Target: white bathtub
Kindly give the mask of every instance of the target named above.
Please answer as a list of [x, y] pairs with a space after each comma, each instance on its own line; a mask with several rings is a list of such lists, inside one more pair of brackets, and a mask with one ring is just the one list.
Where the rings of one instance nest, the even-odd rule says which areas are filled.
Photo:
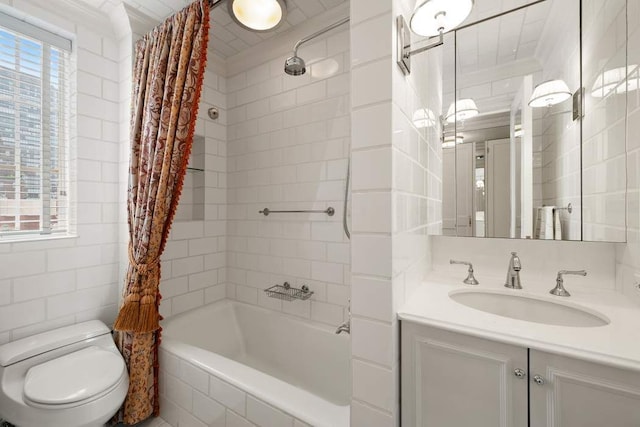
[[[348, 334], [336, 335], [333, 328], [301, 321], [291, 316], [234, 301], [224, 300], [171, 318], [162, 322], [163, 332], [161, 350], [206, 372], [281, 411], [299, 420], [316, 427], [349, 427], [350, 406], [350, 345]], [[251, 420], [249, 405], [245, 404], [247, 408], [247, 419]]]

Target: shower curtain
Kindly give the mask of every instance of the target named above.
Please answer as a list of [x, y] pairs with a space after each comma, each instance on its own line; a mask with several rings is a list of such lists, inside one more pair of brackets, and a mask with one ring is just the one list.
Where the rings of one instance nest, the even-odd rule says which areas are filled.
[[116, 341], [128, 367], [130, 379], [128, 394], [117, 419], [130, 426], [159, 413], [158, 392], [158, 346], [160, 342], [159, 305], [160, 257], [164, 249], [181, 192], [192, 143], [206, 61], [209, 24], [209, 0], [199, 0], [174, 15], [147, 34], [136, 44], [134, 61], [130, 132], [131, 139], [128, 195], [129, 261], [123, 293], [124, 300], [114, 325]]

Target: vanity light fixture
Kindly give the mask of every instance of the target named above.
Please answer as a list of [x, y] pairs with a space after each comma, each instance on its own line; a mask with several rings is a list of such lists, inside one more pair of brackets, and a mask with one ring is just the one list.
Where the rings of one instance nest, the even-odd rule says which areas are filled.
[[[397, 28], [397, 63], [405, 76], [410, 74], [410, 57], [443, 44], [444, 34], [456, 28], [469, 16], [474, 4], [474, 0], [417, 0], [408, 26], [403, 16], [399, 15], [396, 20]], [[411, 40], [409, 28], [418, 35], [426, 37], [437, 37], [437, 39], [422, 47], [411, 51]]]
[[283, 22], [286, 14], [286, 6], [284, 0], [228, 0], [228, 7], [229, 13], [233, 20], [242, 27], [251, 31], [262, 32], [273, 30]]
[[478, 115], [479, 111], [476, 104], [474, 100], [470, 98], [460, 99], [452, 103], [449, 107], [446, 116], [445, 116], [447, 123], [453, 124], [452, 123], [464, 121]]
[[[626, 92], [637, 90], [640, 86], [640, 77], [638, 74], [638, 65], [634, 64], [605, 71], [597, 77], [590, 94], [595, 98], [602, 98], [607, 96], [614, 91], [618, 94], [622, 94]], [[626, 80], [626, 84], [622, 83]]]
[[535, 87], [530, 99], [528, 105], [533, 108], [549, 107], [563, 102], [572, 97], [572, 95], [566, 83], [562, 80], [558, 79], [559, 80], [550, 80], [539, 84]]
[[414, 10], [410, 20], [410, 28], [415, 34], [426, 37], [433, 37], [449, 31], [455, 28], [459, 25], [469, 16], [474, 4], [473, 0], [417, 0]]
[[414, 112], [412, 118], [414, 126], [419, 129], [426, 128], [430, 128], [436, 125], [437, 121], [434, 112], [427, 108], [420, 108]]
[[460, 135], [455, 136], [451, 135], [452, 136], [447, 136], [443, 138], [442, 148], [452, 148], [456, 145], [461, 144], [464, 142], [464, 137]]

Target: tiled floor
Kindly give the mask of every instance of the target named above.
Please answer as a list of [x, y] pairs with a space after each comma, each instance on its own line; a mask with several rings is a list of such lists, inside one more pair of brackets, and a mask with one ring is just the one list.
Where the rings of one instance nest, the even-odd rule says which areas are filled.
[[[147, 419], [147, 420], [135, 425], [135, 427], [172, 427], [162, 419], [158, 417], [159, 418], [153, 418]], [[117, 427], [124, 427], [124, 425], [119, 423]]]
[[170, 424], [166, 423], [162, 418], [158, 417], [156, 418], [152, 418], [145, 421], [137, 425], [136, 427], [171, 427]]

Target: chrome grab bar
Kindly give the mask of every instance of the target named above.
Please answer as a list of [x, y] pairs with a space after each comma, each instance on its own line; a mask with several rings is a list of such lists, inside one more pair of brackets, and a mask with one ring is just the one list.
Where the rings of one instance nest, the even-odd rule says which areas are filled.
[[335, 212], [334, 208], [330, 207], [325, 210], [281, 210], [283, 211], [277, 210], [272, 210], [265, 208], [259, 211], [260, 214], [267, 216], [272, 213], [323, 213], [329, 216], [334, 216]]

